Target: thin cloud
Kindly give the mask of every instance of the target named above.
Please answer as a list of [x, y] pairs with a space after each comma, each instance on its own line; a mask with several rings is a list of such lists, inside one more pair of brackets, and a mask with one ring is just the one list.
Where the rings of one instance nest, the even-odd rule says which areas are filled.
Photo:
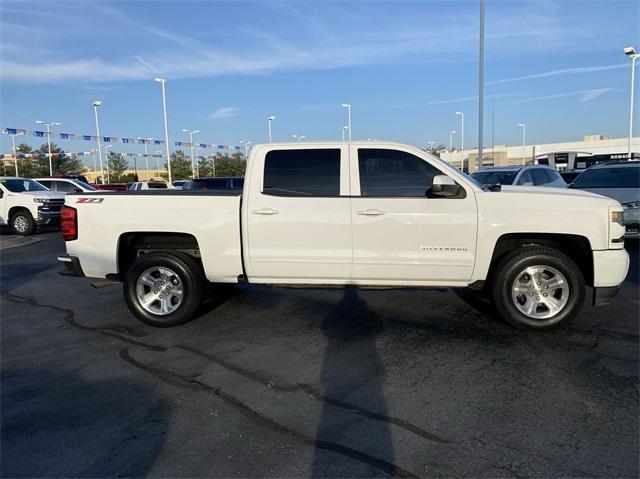
[[580, 96], [580, 103], [585, 103], [593, 100], [599, 97], [604, 94], [609, 92], [613, 90], [612, 88], [600, 88], [602, 89], [582, 90], [563, 93], [529, 98], [517, 101], [514, 103], [525, 103], [553, 99], [576, 96]]
[[[457, 103], [472, 101], [477, 101], [479, 96], [475, 96], [471, 96], [454, 98], [437, 100], [426, 102], [402, 105], [397, 106], [394, 108], [410, 108], [434, 105]], [[506, 93], [502, 94], [496, 94], [484, 95], [484, 99], [489, 99], [504, 98], [524, 96], [524, 93]]]
[[578, 67], [555, 70], [539, 73], [509, 78], [491, 81], [486, 83], [487, 85], [512, 82], [549, 77], [573, 75], [597, 72], [623, 68], [628, 68], [628, 64], [620, 63], [622, 64], [604, 65], [596, 66]]
[[239, 113], [238, 109], [234, 107], [221, 107], [206, 118], [211, 119], [226, 119], [234, 117], [238, 115]]
[[134, 56], [134, 57], [137, 61], [143, 65], [148, 67], [149, 69], [155, 73], [160, 73], [160, 71], [156, 66], [145, 60], [142, 57], [138, 56]]

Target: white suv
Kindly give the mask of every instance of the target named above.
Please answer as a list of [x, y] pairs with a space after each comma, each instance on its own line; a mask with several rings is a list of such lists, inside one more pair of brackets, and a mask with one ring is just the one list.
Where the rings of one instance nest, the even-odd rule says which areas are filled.
[[65, 193], [77, 193], [97, 191], [94, 187], [80, 180], [71, 178], [42, 177], [44, 178], [35, 178], [35, 180], [43, 185], [50, 190]]
[[18, 235], [29, 235], [36, 231], [37, 225], [58, 222], [60, 215], [60, 211], [65, 199], [65, 194], [51, 191], [33, 179], [0, 176], [0, 225], [11, 225]]

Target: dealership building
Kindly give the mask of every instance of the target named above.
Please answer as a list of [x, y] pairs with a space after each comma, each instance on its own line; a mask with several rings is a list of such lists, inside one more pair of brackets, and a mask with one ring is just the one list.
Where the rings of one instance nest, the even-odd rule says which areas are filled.
[[[559, 170], [576, 169], [583, 169], [600, 162], [625, 160], [628, 156], [628, 138], [611, 138], [601, 135], [587, 135], [580, 141], [558, 143], [510, 146], [506, 145], [497, 145], [493, 148], [483, 148], [483, 167], [531, 164], [547, 164]], [[471, 173], [477, 170], [477, 162], [478, 150], [476, 149], [442, 151], [440, 155], [442, 159], [451, 163], [457, 167], [463, 166], [463, 170]], [[640, 159], [640, 137], [633, 137], [631, 143], [632, 159]]]

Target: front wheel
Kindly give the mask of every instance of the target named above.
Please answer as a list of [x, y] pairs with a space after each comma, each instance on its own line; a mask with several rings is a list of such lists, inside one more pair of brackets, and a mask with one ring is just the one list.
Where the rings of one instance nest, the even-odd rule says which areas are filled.
[[33, 217], [29, 211], [25, 209], [21, 209], [15, 213], [12, 217], [11, 224], [15, 232], [19, 235], [25, 236], [30, 235], [34, 233], [36, 229], [36, 225], [35, 221]]
[[141, 321], [149, 325], [157, 327], [169, 327], [184, 323], [194, 316], [202, 303], [204, 286], [206, 282], [202, 269], [192, 257], [181, 253], [162, 253], [150, 253], [140, 257], [130, 266], [125, 275], [123, 289], [126, 302], [132, 313]]
[[570, 257], [555, 249], [547, 247], [529, 247], [515, 252], [504, 259], [497, 265], [496, 274], [492, 287], [492, 294], [497, 310], [505, 320], [516, 327], [540, 330], [554, 329], [572, 321], [582, 308], [585, 295], [585, 283], [583, 275], [579, 267]]

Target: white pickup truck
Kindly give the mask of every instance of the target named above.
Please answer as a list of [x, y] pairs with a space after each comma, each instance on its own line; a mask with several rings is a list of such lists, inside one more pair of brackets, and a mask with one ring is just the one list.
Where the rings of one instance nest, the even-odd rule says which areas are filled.
[[64, 193], [51, 191], [36, 181], [27, 178], [0, 176], [0, 225], [10, 225], [17, 234], [25, 236], [36, 232], [38, 225], [54, 223], [58, 221], [65, 197]]
[[624, 248], [623, 207], [615, 200], [576, 190], [528, 187], [483, 187], [452, 166], [417, 148], [393, 143], [372, 142], [332, 143], [257, 144], [250, 153], [242, 195], [193, 190], [175, 190], [68, 194], [62, 211], [61, 226], [68, 254], [58, 259], [67, 266], [66, 274], [124, 282], [124, 297], [135, 317], [153, 326], [174, 326], [192, 318], [200, 306], [207, 283], [237, 283], [427, 287], [468, 287], [485, 292], [509, 324], [541, 330], [564, 325], [576, 316], [584, 303], [586, 286], [593, 288], [593, 302], [603, 304], [615, 293], [627, 274], [630, 259]]

